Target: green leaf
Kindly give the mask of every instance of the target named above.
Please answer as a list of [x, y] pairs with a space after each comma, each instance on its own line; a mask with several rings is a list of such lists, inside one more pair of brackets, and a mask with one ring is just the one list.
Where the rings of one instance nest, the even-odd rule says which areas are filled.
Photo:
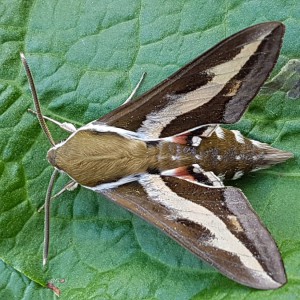
[[52, 293], [50, 290], [43, 288], [38, 284], [32, 281], [27, 277], [6, 264], [2, 261], [0, 261], [0, 271], [1, 275], [0, 288], [0, 299], [48, 299], [53, 298]]
[[[289, 62], [300, 58], [299, 22], [300, 18], [300, 4], [296, 1], [269, 0], [261, 1], [233, 1], [176, 0], [156, 1], [114, 0], [84, 1], [80, 0], [50, 1], [3, 0], [0, 4], [0, 113], [0, 259], [0, 299], [52, 299], [53, 291], [45, 288], [49, 282], [62, 291], [61, 299], [236, 299], [258, 299], [268, 297], [272, 299], [294, 299], [300, 292], [299, 174], [300, 140], [300, 111], [299, 92], [296, 85], [299, 80], [299, 70], [289, 72], [297, 79], [285, 82]], [[227, 36], [253, 24], [271, 20], [283, 21], [287, 26], [283, 49], [273, 76], [278, 75], [255, 100], [241, 122], [235, 126], [248, 136], [295, 154], [295, 158], [283, 164], [244, 178], [234, 184], [243, 190], [277, 242], [285, 263], [289, 283], [277, 291], [258, 291], [244, 287], [224, 277], [178, 245], [152, 226], [100, 196], [82, 188], [64, 194], [52, 204], [50, 259], [48, 269], [42, 269], [43, 215], [36, 210], [42, 205], [52, 169], [45, 158], [49, 144], [40, 129], [36, 118], [26, 111], [33, 105], [26, 77], [19, 58], [19, 51], [25, 52], [34, 76], [44, 114], [60, 121], [71, 122], [78, 127], [109, 112], [120, 105], [131, 92], [143, 72], [148, 74], [139, 93], [146, 91], [188, 62]], [[54, 126], [49, 126], [57, 142], [67, 136]], [[68, 180], [61, 177], [55, 189], [59, 190]]]

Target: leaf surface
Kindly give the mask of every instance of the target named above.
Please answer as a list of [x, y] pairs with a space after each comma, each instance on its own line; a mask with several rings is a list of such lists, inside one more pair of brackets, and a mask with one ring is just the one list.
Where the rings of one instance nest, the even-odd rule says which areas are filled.
[[[232, 299], [240, 298], [247, 299], [293, 299], [299, 293], [300, 248], [299, 213], [300, 100], [298, 86], [300, 71], [296, 68], [286, 71], [289, 61], [300, 59], [300, 42], [299, 36], [300, 4], [296, 1], [233, 1], [219, 2], [198, 0], [190, 1], [169, 0], [163, 1], [108, 0], [94, 1], [73, 0], [57, 1], [38, 1], [5, 0], [0, 3], [0, 171], [0, 283], [0, 299], [53, 299], [53, 291], [44, 287], [49, 282], [63, 291], [60, 299]], [[52, 203], [50, 262], [47, 270], [42, 269], [43, 214], [36, 212], [43, 202], [52, 169], [45, 158], [49, 144], [40, 129], [37, 120], [26, 110], [33, 107], [27, 80], [19, 58], [20, 50], [25, 53], [33, 73], [44, 114], [63, 122], [71, 122], [78, 127], [107, 113], [120, 105], [131, 92], [143, 72], [148, 74], [139, 93], [146, 91], [224, 38], [255, 23], [275, 20], [284, 22], [287, 28], [281, 55], [272, 77], [285, 74], [269, 84], [255, 100], [241, 122], [234, 126], [247, 136], [294, 153], [295, 159], [267, 170], [252, 174], [234, 183], [244, 191], [255, 209], [276, 240], [283, 257], [289, 281], [287, 285], [277, 291], [258, 291], [244, 287], [224, 277], [178, 245], [152, 226], [100, 196], [82, 188], [65, 194]], [[57, 142], [67, 136], [54, 126], [49, 126]], [[60, 177], [55, 190], [59, 190], [69, 180]], [[284, 81], [289, 74], [293, 75], [294, 80]]]

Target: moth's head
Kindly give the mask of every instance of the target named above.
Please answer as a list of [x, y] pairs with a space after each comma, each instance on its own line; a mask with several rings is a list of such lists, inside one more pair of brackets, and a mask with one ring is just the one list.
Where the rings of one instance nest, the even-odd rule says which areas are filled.
[[47, 153], [47, 159], [50, 164], [57, 169], [61, 171], [65, 171], [64, 165], [66, 164], [68, 165], [72, 165], [72, 154], [68, 156], [68, 152], [72, 153], [75, 151], [76, 153], [76, 149], [72, 149], [72, 145], [71, 147], [67, 144], [65, 143], [69, 140], [68, 139], [66, 140], [61, 142], [50, 148]]
[[50, 164], [57, 169], [60, 170], [64, 171], [64, 165], [67, 164], [72, 165], [72, 154], [68, 156], [68, 153], [76, 153], [76, 150], [72, 145], [70, 146], [66, 143], [71, 136], [66, 140], [61, 142], [50, 148], [47, 153], [47, 159]]
[[52, 166], [56, 167], [56, 156], [57, 152], [56, 147], [52, 147], [47, 153], [47, 159]]

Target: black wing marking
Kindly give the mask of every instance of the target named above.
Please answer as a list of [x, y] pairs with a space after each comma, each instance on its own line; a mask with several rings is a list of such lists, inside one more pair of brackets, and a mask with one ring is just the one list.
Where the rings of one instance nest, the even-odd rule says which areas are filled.
[[158, 175], [142, 175], [139, 182], [130, 183], [111, 190], [104, 191], [103, 194], [120, 205], [155, 225], [187, 249], [206, 261], [228, 277], [238, 282], [251, 287], [261, 289], [276, 289], [286, 283], [285, 271], [276, 244], [251, 207], [249, 203], [241, 191], [233, 187], [215, 188], [208, 188], [174, 177], [162, 177]]
[[281, 46], [285, 27], [280, 22], [270, 22], [256, 25], [239, 32], [223, 41], [199, 57], [135, 101], [130, 102], [98, 120], [109, 125], [133, 131], [138, 131], [150, 138], [155, 138], [171, 136], [198, 126], [205, 124], [233, 123], [239, 120], [249, 104], [271, 72], [277, 60]]
[[[166, 176], [170, 176], [175, 177], [193, 182], [194, 184], [198, 184], [202, 186], [211, 187], [224, 187], [223, 181], [212, 172], [203, 170], [199, 165], [200, 164], [194, 164], [192, 165], [180, 167], [174, 169], [162, 171], [159, 175]], [[149, 173], [152, 174], [154, 173]]]

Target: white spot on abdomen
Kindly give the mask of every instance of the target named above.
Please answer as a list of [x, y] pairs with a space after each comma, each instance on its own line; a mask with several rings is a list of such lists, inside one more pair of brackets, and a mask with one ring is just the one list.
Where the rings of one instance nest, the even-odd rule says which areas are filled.
[[223, 129], [219, 126], [218, 126], [215, 131], [216, 134], [219, 139], [224, 139], [225, 138], [225, 134]]
[[244, 175], [244, 172], [242, 171], [237, 171], [232, 178], [232, 180], [234, 180], [238, 179]]
[[231, 131], [234, 135], [236, 140], [238, 143], [243, 143], [241, 144], [245, 143], [243, 135], [237, 130], [231, 130]]
[[200, 145], [202, 139], [201, 138], [197, 136], [193, 136], [192, 139], [192, 146], [196, 147]]
[[193, 167], [193, 172], [199, 174], [203, 171], [202, 170], [198, 164], [194, 164], [192, 165]]
[[259, 148], [264, 148], [265, 146], [265, 144], [255, 140], [250, 140], [253, 145]]

